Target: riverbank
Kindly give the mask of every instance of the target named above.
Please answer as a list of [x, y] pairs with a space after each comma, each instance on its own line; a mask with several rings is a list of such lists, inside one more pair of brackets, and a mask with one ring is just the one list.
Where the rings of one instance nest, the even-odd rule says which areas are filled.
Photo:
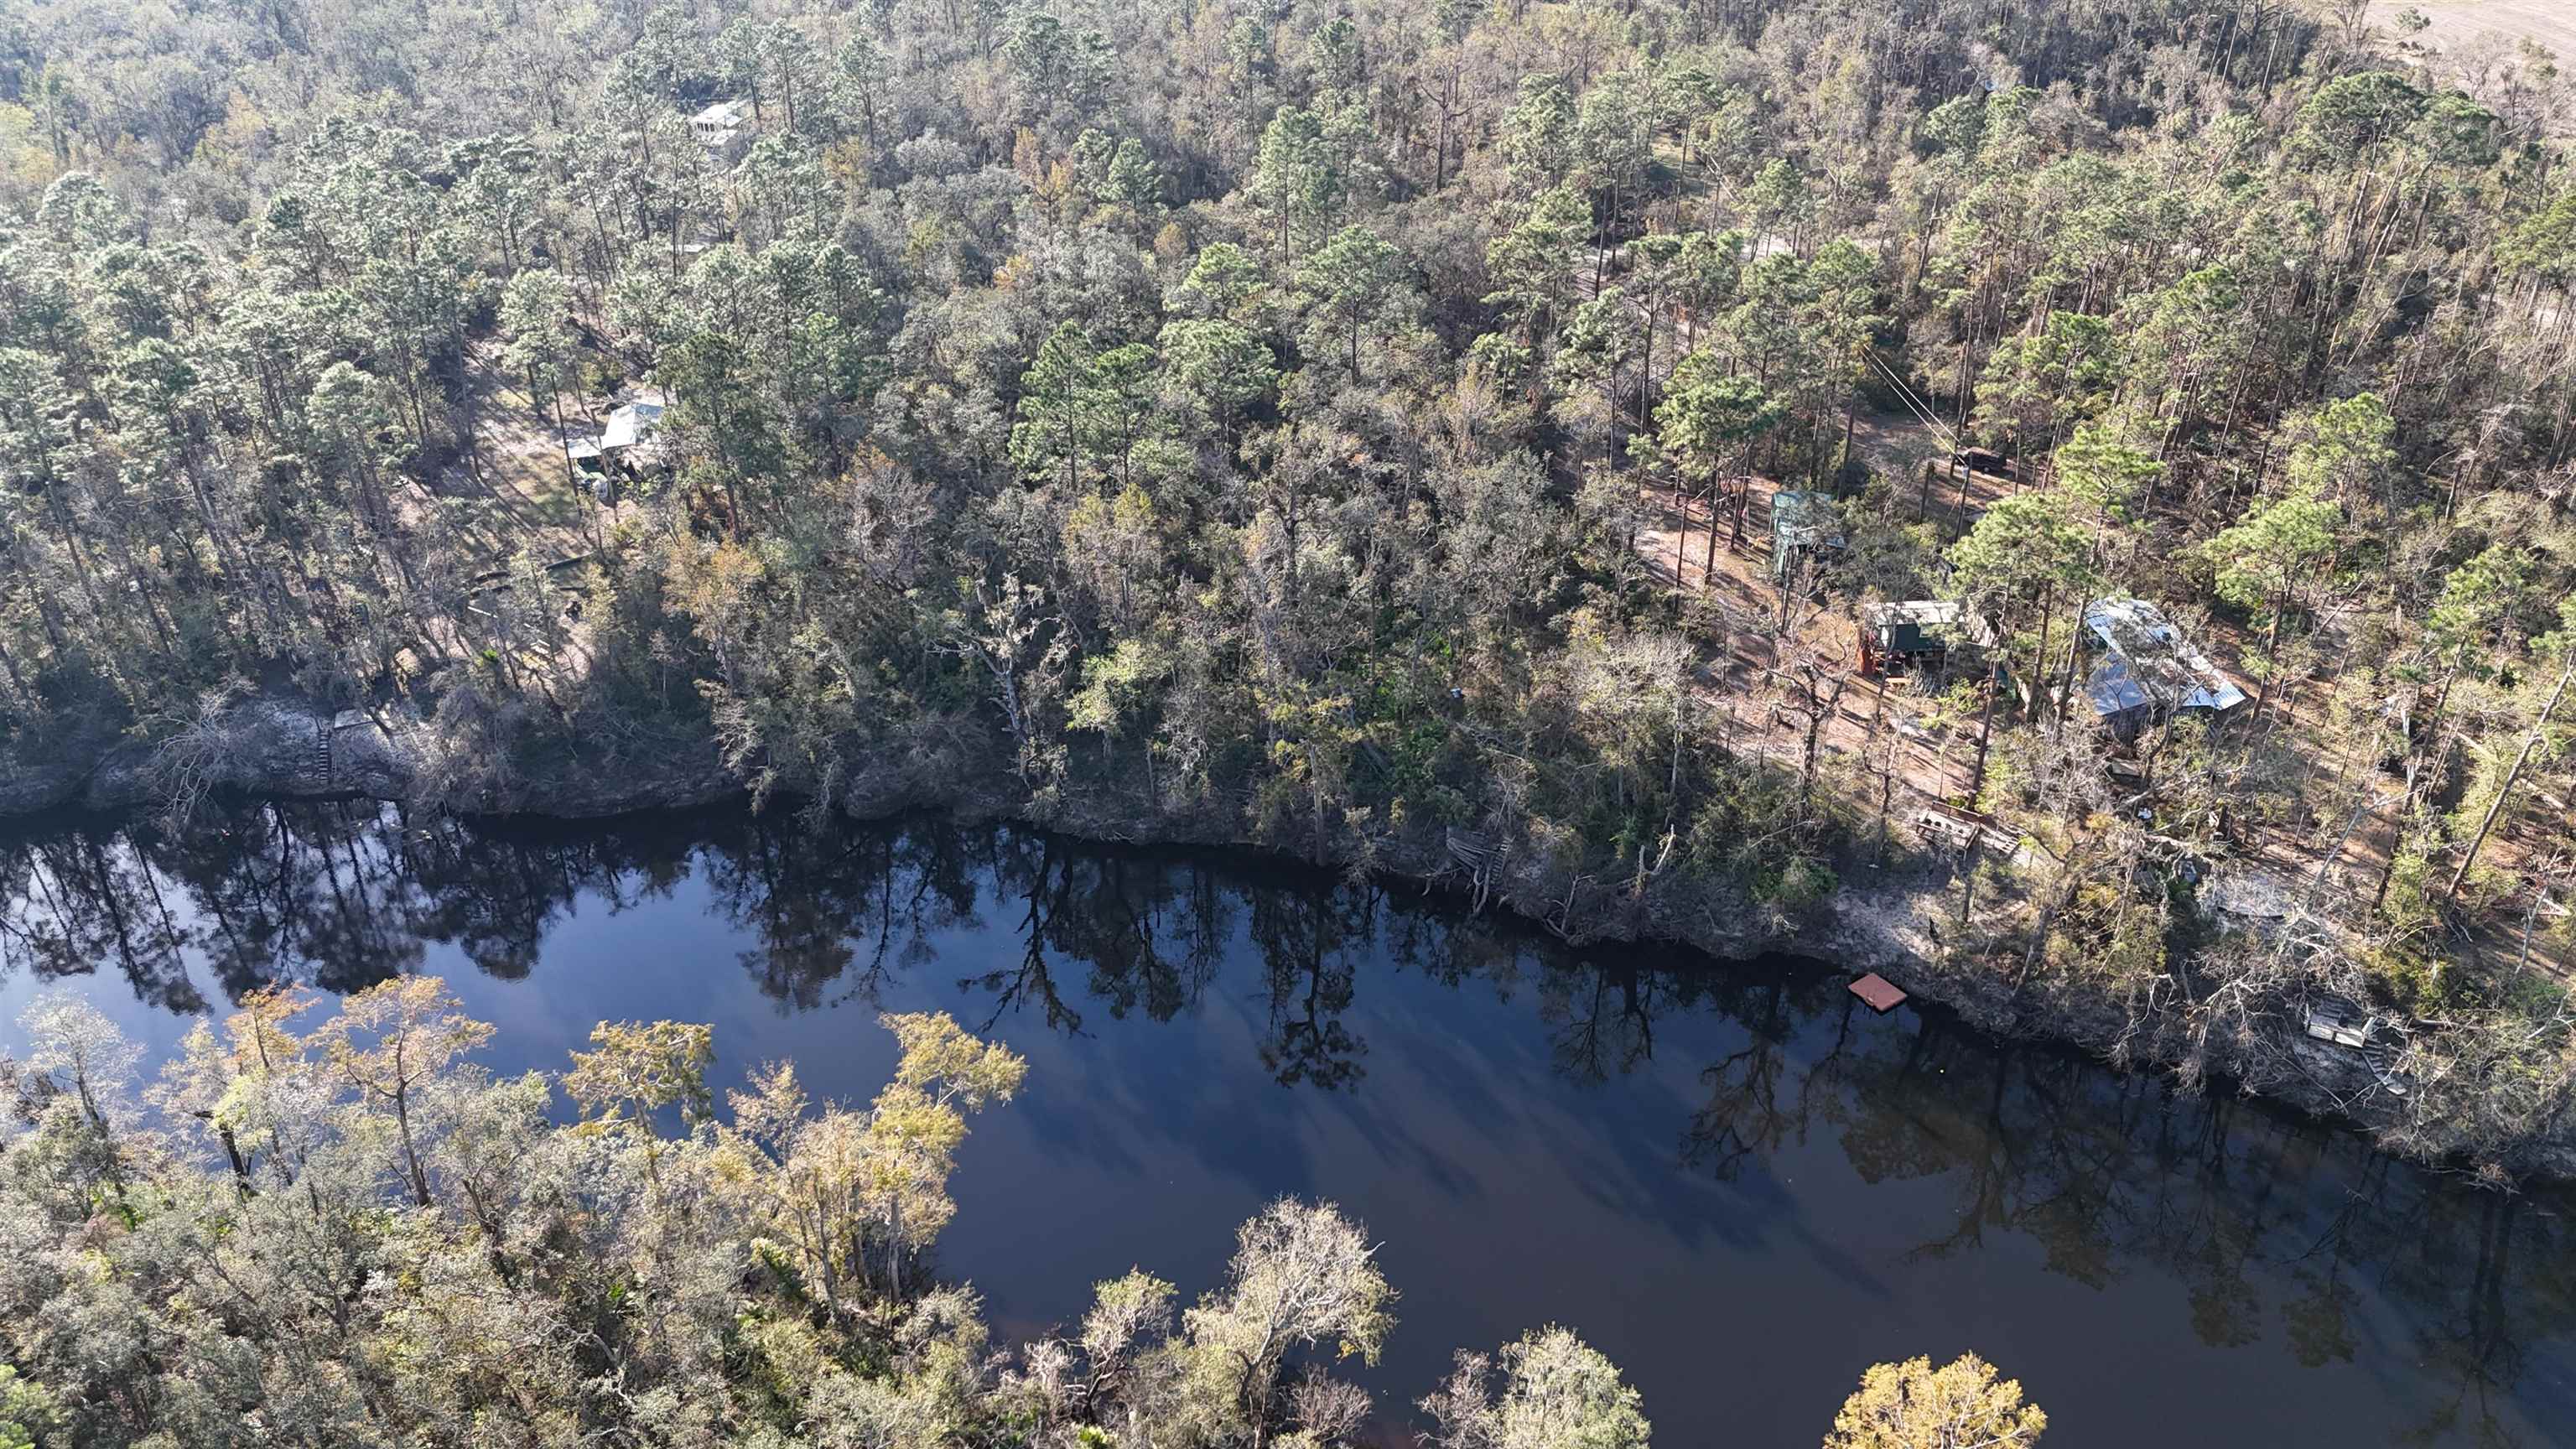
[[[819, 826], [738, 803], [585, 822], [452, 816], [366, 801], [283, 803], [228, 798], [177, 835], [140, 818], [54, 816], [0, 837], [0, 858], [37, 902], [0, 925], [54, 925], [42, 896], [81, 891], [66, 938], [108, 948], [0, 970], [0, 1053], [28, 1002], [69, 993], [108, 1012], [141, 1050], [147, 1079], [232, 992], [275, 981], [311, 988], [310, 1031], [347, 996], [400, 970], [440, 977], [495, 1034], [473, 1056], [494, 1081], [565, 1070], [599, 1018], [711, 1023], [718, 1102], [765, 1062], [791, 1060], [816, 1099], [867, 1101], [894, 1059], [876, 1012], [939, 1011], [1030, 1059], [1021, 1099], [979, 1118], [959, 1154], [958, 1214], [939, 1242], [942, 1277], [969, 1277], [1003, 1346], [1079, 1321], [1100, 1273], [1142, 1263], [1188, 1297], [1223, 1281], [1231, 1220], [1282, 1194], [1329, 1198], [1366, 1223], [1411, 1306], [1378, 1366], [1356, 1372], [1390, 1419], [1448, 1370], [1455, 1345], [1509, 1343], [1528, 1323], [1562, 1321], [1605, 1335], [1686, 1437], [1794, 1442], [1784, 1413], [1749, 1426], [1708, 1377], [1713, 1351], [1768, 1405], [1825, 1399], [1885, 1343], [1987, 1342], [2105, 1426], [2087, 1443], [2128, 1445], [2149, 1392], [2087, 1372], [2105, 1358], [2158, 1363], [2161, 1391], [2242, 1397], [2223, 1442], [2257, 1444], [2324, 1417], [2368, 1443], [2372, 1424], [2418, 1423], [2486, 1361], [2424, 1348], [2434, 1331], [2512, 1343], [2522, 1389], [2483, 1398], [2528, 1443], [2576, 1337], [2559, 1275], [2512, 1271], [2566, 1251], [2576, 1198], [2483, 1193], [2379, 1157], [2359, 1135], [2233, 1092], [2182, 1094], [2157, 1074], [2113, 1071], [2083, 1052], [1993, 1038], [1932, 1004], [1875, 1017], [1843, 990], [1849, 973], [1776, 957], [1724, 962], [1681, 947], [1568, 947], [1522, 919], [1389, 878], [1360, 885], [1266, 851], [1087, 844], [1060, 833], [931, 813]], [[2322, 1312], [2350, 1325], [2351, 1359], [2301, 1360]], [[1527, 1271], [1491, 1272], [1537, 1242], [1587, 1245]], [[1726, 1284], [1729, 1327], [1707, 1329], [1709, 1284]], [[2234, 1331], [2201, 1336], [2214, 1301]]]
[[[952, 761], [882, 764], [835, 778], [830, 808], [863, 819], [922, 809], [1013, 821], [1092, 841], [1259, 850], [1455, 892], [1476, 910], [1492, 904], [1538, 923], [1578, 946], [1668, 941], [1731, 960], [1782, 952], [1881, 975], [1990, 1034], [2074, 1045], [2121, 1066], [2172, 1070], [2195, 1082], [2217, 1078], [2320, 1117], [2346, 1122], [2398, 1155], [2438, 1165], [2484, 1146], [2481, 1166], [2505, 1176], [2576, 1179], [2576, 1131], [2554, 1130], [2497, 1153], [2424, 1108], [2386, 1064], [2312, 1040], [2288, 1020], [2242, 1021], [2216, 1035], [2160, 1004], [2145, 1010], [2077, 974], [2029, 971], [2029, 962], [1962, 950], [1952, 923], [1962, 893], [1957, 861], [1906, 855], [1843, 862], [1836, 890], [1794, 915], [1723, 891], [1645, 883], [1633, 891], [1607, 890], [1540, 842], [1418, 827], [1279, 838], [1250, 827], [1245, 811], [1222, 803], [1179, 812], [1112, 788], [1061, 786], [1036, 797], [999, 766], [961, 769]], [[536, 759], [513, 754], [479, 732], [415, 717], [317, 709], [289, 699], [245, 700], [156, 742], [118, 735], [84, 763], [62, 750], [51, 761], [0, 760], [0, 819], [70, 808], [111, 814], [184, 811], [209, 790], [276, 798], [373, 798], [474, 814], [579, 820], [713, 804], [755, 793], [711, 741], [649, 736], [553, 744]], [[791, 779], [768, 781], [767, 806], [800, 796]]]

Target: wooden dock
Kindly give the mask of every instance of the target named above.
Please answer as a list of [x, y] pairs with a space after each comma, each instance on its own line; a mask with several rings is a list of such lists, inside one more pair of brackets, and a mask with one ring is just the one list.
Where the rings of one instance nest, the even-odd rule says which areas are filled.
[[1863, 975], [1849, 984], [1849, 991], [1878, 1013], [1883, 1014], [1904, 1003], [1908, 998], [1904, 991], [1872, 971]]

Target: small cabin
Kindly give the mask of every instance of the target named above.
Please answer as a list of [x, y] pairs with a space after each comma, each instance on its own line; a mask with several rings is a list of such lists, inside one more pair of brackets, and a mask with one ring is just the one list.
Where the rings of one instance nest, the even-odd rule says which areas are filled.
[[1937, 600], [1915, 600], [1874, 604], [1864, 612], [1860, 634], [1860, 667], [1865, 674], [1940, 667], [1953, 640], [1963, 632], [1965, 610], [1958, 602]]
[[660, 402], [638, 402], [614, 408], [600, 434], [567, 439], [563, 445], [567, 457], [581, 473], [604, 476], [614, 464], [631, 471], [649, 462], [655, 432], [667, 408]]
[[723, 149], [731, 145], [755, 125], [750, 104], [746, 101], [737, 99], [714, 102], [691, 116], [688, 123], [693, 137], [709, 149]]
[[1831, 495], [1823, 492], [1785, 491], [1774, 494], [1770, 503], [1772, 534], [1772, 573], [1775, 581], [1785, 582], [1804, 562], [1822, 562], [1822, 556], [1845, 546]]

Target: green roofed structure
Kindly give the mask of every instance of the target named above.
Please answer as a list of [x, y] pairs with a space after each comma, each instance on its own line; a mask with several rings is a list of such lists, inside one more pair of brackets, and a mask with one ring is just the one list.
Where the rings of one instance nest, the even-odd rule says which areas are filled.
[[1839, 522], [1830, 494], [1810, 491], [1782, 491], [1771, 498], [1772, 544], [1772, 571], [1775, 581], [1786, 580], [1801, 561], [1813, 552], [1841, 550], [1844, 542], [1839, 530]]

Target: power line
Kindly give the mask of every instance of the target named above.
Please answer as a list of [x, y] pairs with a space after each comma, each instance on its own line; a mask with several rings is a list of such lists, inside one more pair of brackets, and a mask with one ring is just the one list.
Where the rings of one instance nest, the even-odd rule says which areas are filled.
[[1905, 380], [1876, 355], [1875, 350], [1864, 353], [1869, 362], [1894, 385], [1900, 398], [1919, 421], [1941, 434], [1955, 452], [1961, 445], [1958, 434], [1939, 419], [1927, 402], [1919, 397]]

